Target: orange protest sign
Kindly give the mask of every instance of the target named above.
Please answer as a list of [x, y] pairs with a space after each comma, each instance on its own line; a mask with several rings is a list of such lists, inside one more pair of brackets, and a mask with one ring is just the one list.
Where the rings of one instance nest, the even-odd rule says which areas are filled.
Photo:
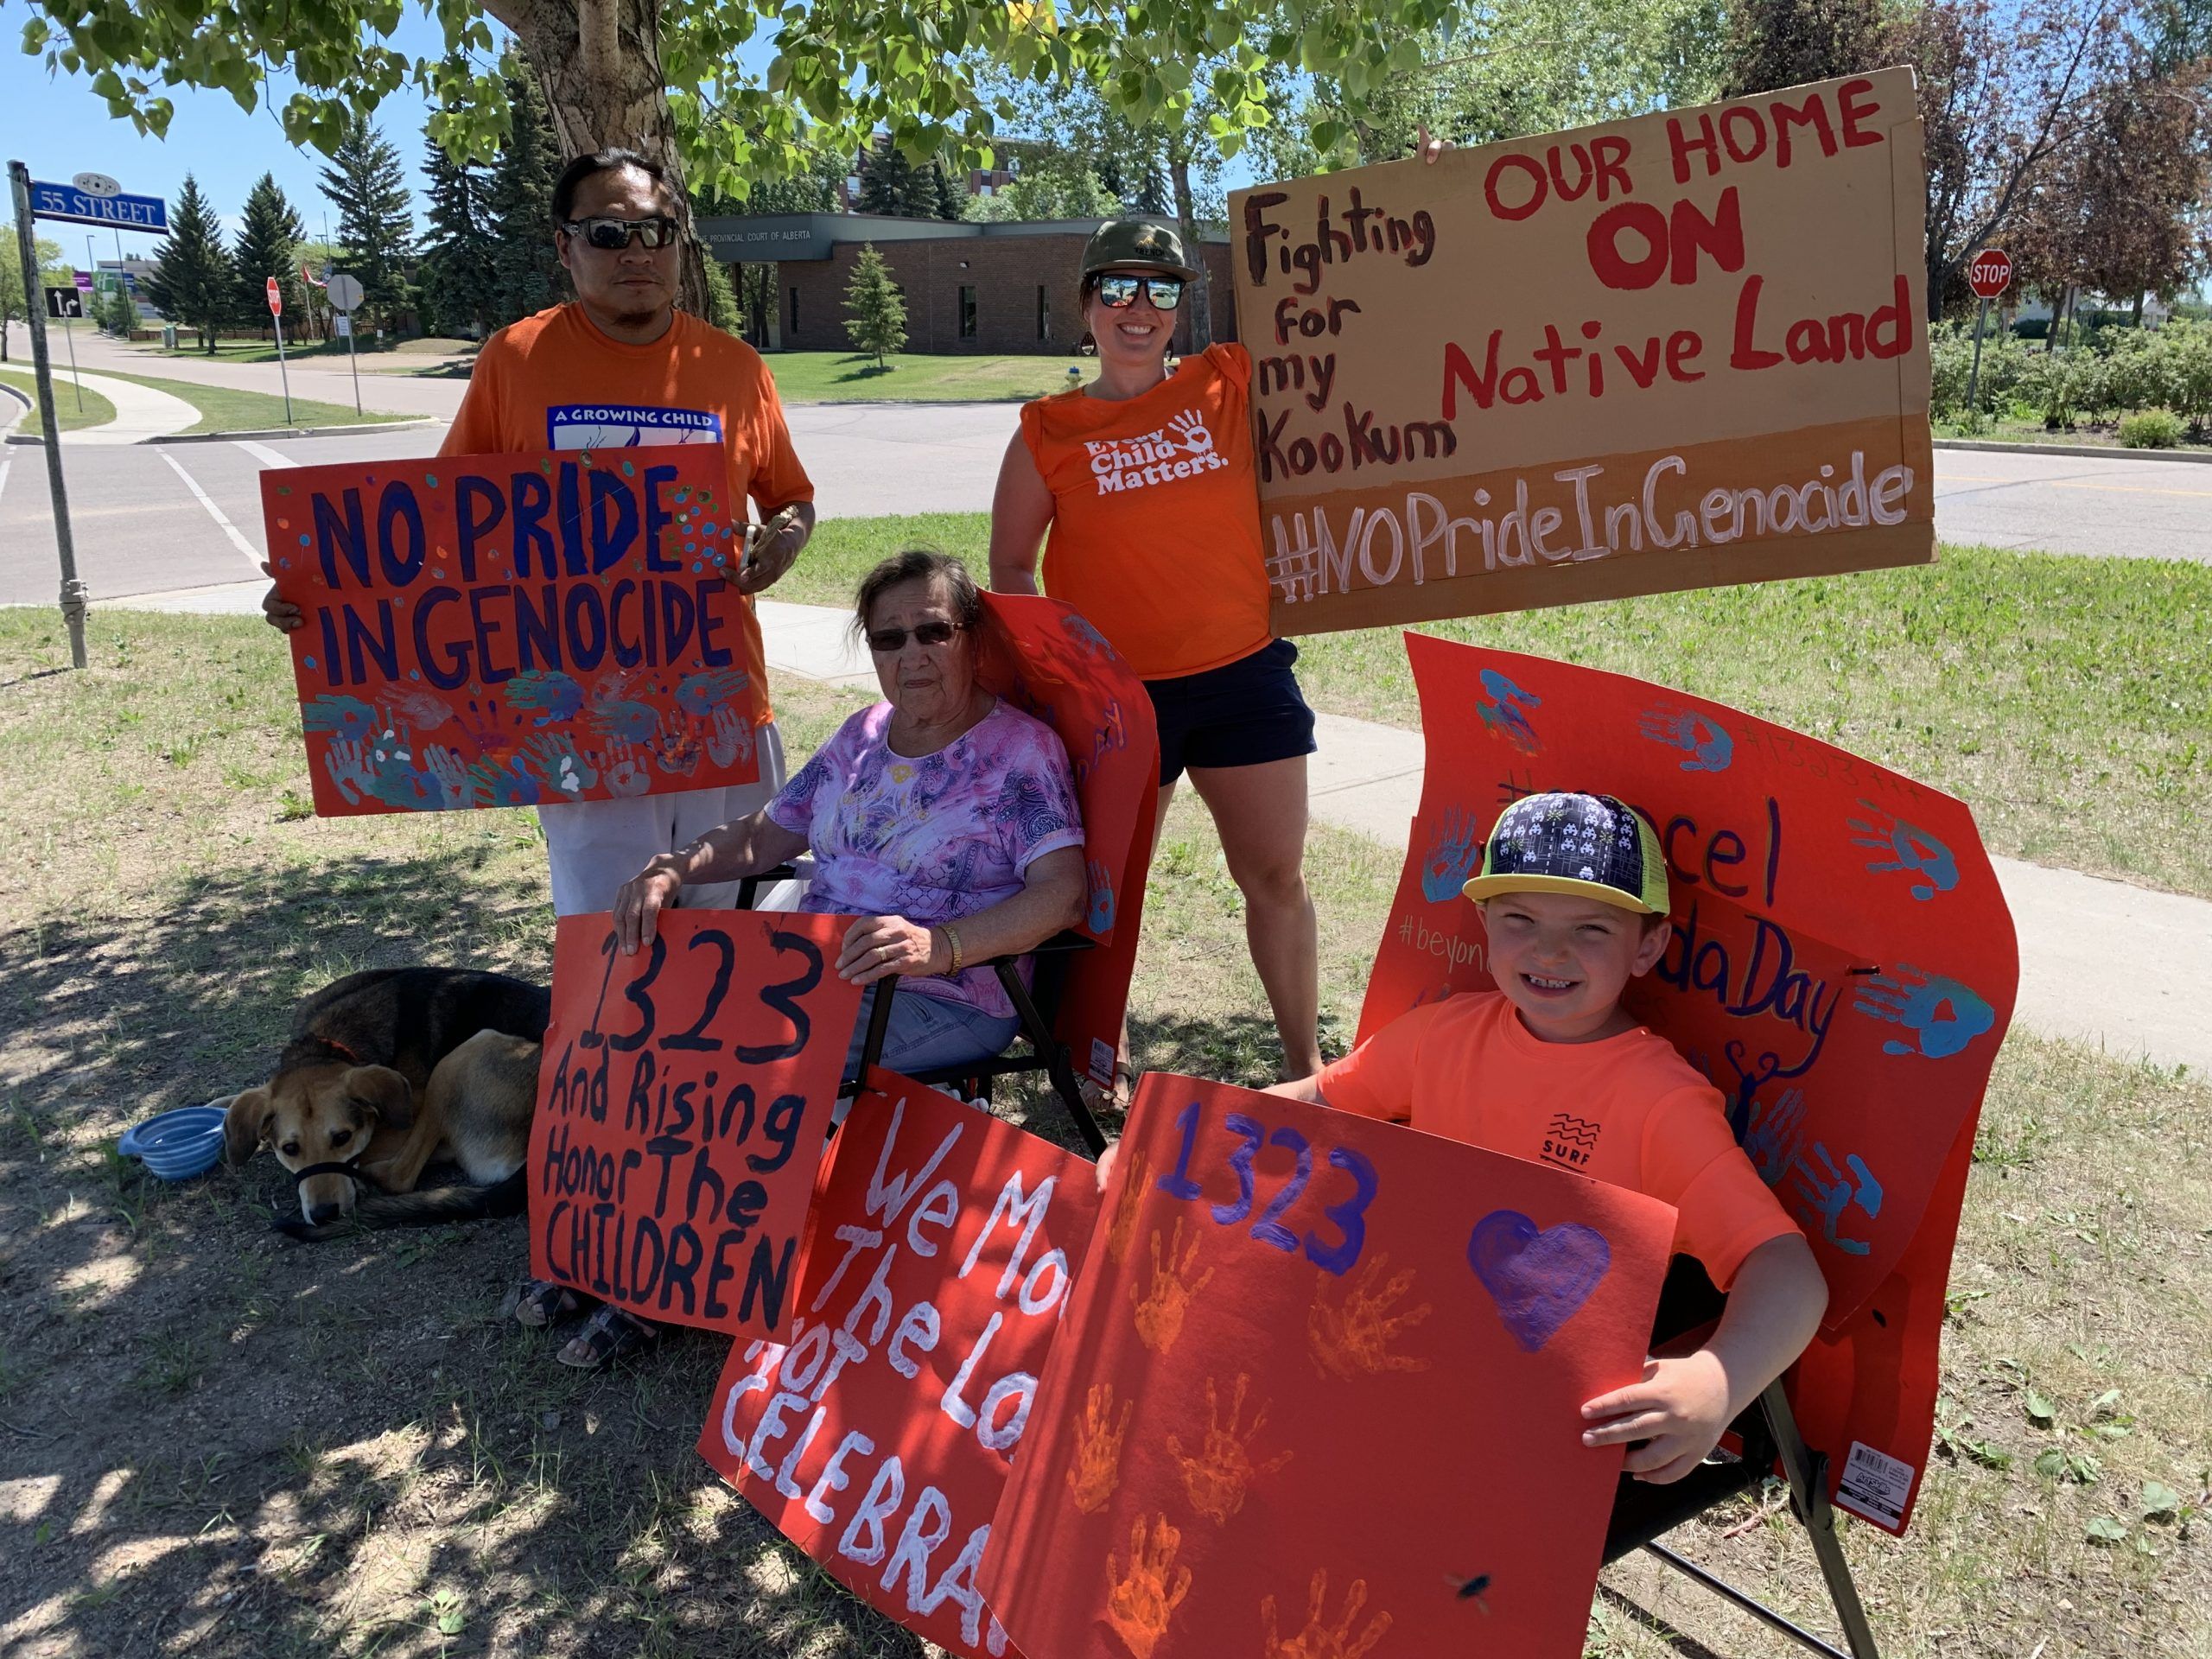
[[[1936, 1347], [1964, 1168], [1962, 1162], [2018, 989], [2018, 954], [2010, 913], [1969, 810], [1958, 800], [1820, 741], [1662, 686], [1557, 662], [1407, 634], [1427, 747], [1422, 802], [1362, 1011], [1363, 1038], [1424, 1001], [1491, 988], [1482, 913], [1460, 893], [1503, 806], [1529, 793], [1573, 789], [1615, 794], [1651, 819], [1667, 866], [1674, 933], [1653, 973], [1630, 983], [1624, 1003], [1713, 1081], [1751, 1163], [1805, 1231], [1831, 1288], [1822, 1334], [1798, 1372], [1830, 1409], [1803, 1412], [1807, 1438], [1831, 1452], [1834, 1477], [1859, 1452], [1863, 1514], [1895, 1531], [1905, 1525], [1933, 1421]], [[1564, 1118], [1513, 1152], [1567, 1168], [1583, 1160], [1574, 1122]]]
[[1932, 560], [1934, 540], [1923, 258], [1924, 168], [1911, 72], [1900, 68], [1671, 112], [1240, 191], [1230, 199], [1238, 317], [1255, 360], [1253, 409], [1276, 630], [1301, 633]]
[[936, 1091], [877, 1070], [836, 1136], [815, 1208], [791, 1337], [783, 1344], [735, 1343], [698, 1442], [701, 1453], [765, 1516], [861, 1598], [963, 1659], [1007, 1653], [1005, 1634], [986, 1608], [976, 1577], [1014, 1453], [1033, 1417], [1034, 1395], [1074, 1277], [1082, 1268], [1099, 1202], [1090, 1163]]
[[985, 1555], [982, 1583], [992, 1608], [1025, 1652], [1061, 1659], [1165, 1659], [1226, 1653], [1425, 1655], [1480, 1649], [1534, 1659], [1579, 1655], [1623, 1452], [1580, 1445], [1582, 1402], [1639, 1376], [1675, 1221], [1673, 1209], [1638, 1194], [1392, 1125], [1192, 1078], [1153, 1073], [1141, 1084], [1093, 1249], [1067, 1312]]
[[552, 998], [527, 1167], [532, 1274], [654, 1319], [760, 1337], [780, 1336], [790, 1323], [799, 1242], [862, 988], [833, 971], [846, 916], [664, 911], [651, 948], [623, 956], [605, 913], [564, 916], [557, 922]]
[[261, 476], [268, 547], [277, 594], [302, 608], [306, 620], [289, 634], [317, 815], [329, 816], [598, 800], [756, 781], [759, 689], [741, 665], [744, 600], [721, 572], [744, 508], [730, 496], [721, 451], [692, 445], [613, 450], [448, 457], [268, 471]]

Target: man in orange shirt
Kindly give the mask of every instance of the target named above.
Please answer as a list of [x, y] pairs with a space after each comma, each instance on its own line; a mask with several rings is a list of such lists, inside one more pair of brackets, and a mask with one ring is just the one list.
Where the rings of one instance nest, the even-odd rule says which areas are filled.
[[[672, 193], [659, 165], [628, 150], [609, 149], [576, 157], [555, 183], [555, 245], [577, 297], [496, 332], [480, 351], [464, 402], [439, 452], [445, 455], [702, 442], [723, 446], [735, 495], [749, 496], [766, 523], [791, 510], [774, 535], [753, 535], [735, 586], [748, 597], [772, 585], [788, 569], [814, 528], [813, 486], [795, 455], [772, 376], [752, 347], [675, 308], [680, 253]], [[769, 704], [760, 628], [749, 601], [742, 607], [735, 658], [757, 690], [758, 784], [540, 806], [556, 914], [611, 909], [617, 889], [656, 855], [671, 853], [715, 826], [747, 817], [773, 797], [785, 778], [782, 749]], [[288, 632], [303, 619], [271, 588], [263, 607], [271, 624]], [[687, 904], [711, 908], [735, 892], [729, 887], [686, 891]], [[647, 787], [649, 756], [631, 764], [638, 789]]]

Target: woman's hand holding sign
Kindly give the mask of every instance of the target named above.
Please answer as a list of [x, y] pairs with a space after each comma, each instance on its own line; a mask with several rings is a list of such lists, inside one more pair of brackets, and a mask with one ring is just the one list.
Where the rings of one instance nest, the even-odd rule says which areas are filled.
[[950, 943], [940, 937], [942, 930], [923, 926], [895, 914], [856, 918], [846, 935], [836, 969], [841, 978], [865, 985], [889, 976], [927, 976], [948, 971], [951, 963]]

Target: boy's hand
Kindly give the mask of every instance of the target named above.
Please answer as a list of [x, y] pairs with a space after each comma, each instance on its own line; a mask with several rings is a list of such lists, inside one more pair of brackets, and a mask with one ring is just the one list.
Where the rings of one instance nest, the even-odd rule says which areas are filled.
[[1685, 1356], [1647, 1360], [1643, 1379], [1637, 1384], [1593, 1398], [1581, 1408], [1586, 1424], [1582, 1442], [1590, 1447], [1643, 1440], [1627, 1452], [1623, 1467], [1640, 1479], [1660, 1484], [1681, 1479], [1712, 1452], [1732, 1416], [1728, 1379], [1719, 1358], [1708, 1349]]

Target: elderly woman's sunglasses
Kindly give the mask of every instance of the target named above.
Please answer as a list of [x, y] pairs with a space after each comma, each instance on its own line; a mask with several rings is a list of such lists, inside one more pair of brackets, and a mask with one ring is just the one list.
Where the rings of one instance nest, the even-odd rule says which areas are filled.
[[634, 220], [596, 216], [565, 221], [563, 228], [572, 235], [579, 236], [592, 248], [615, 252], [628, 248], [634, 238], [648, 250], [657, 250], [674, 241], [678, 232], [675, 219], [664, 215]]
[[1170, 311], [1179, 307], [1185, 286], [1184, 279], [1170, 276], [1114, 274], [1110, 273], [1097, 276], [1096, 291], [1104, 304], [1112, 308], [1125, 308], [1134, 304], [1141, 289], [1147, 293], [1153, 305], [1160, 311]]
[[866, 637], [872, 652], [880, 654], [893, 654], [903, 650], [910, 636], [916, 643], [925, 647], [941, 646], [948, 643], [960, 629], [960, 625], [947, 622], [931, 621], [920, 624], [910, 630], [899, 626], [870, 631]]

